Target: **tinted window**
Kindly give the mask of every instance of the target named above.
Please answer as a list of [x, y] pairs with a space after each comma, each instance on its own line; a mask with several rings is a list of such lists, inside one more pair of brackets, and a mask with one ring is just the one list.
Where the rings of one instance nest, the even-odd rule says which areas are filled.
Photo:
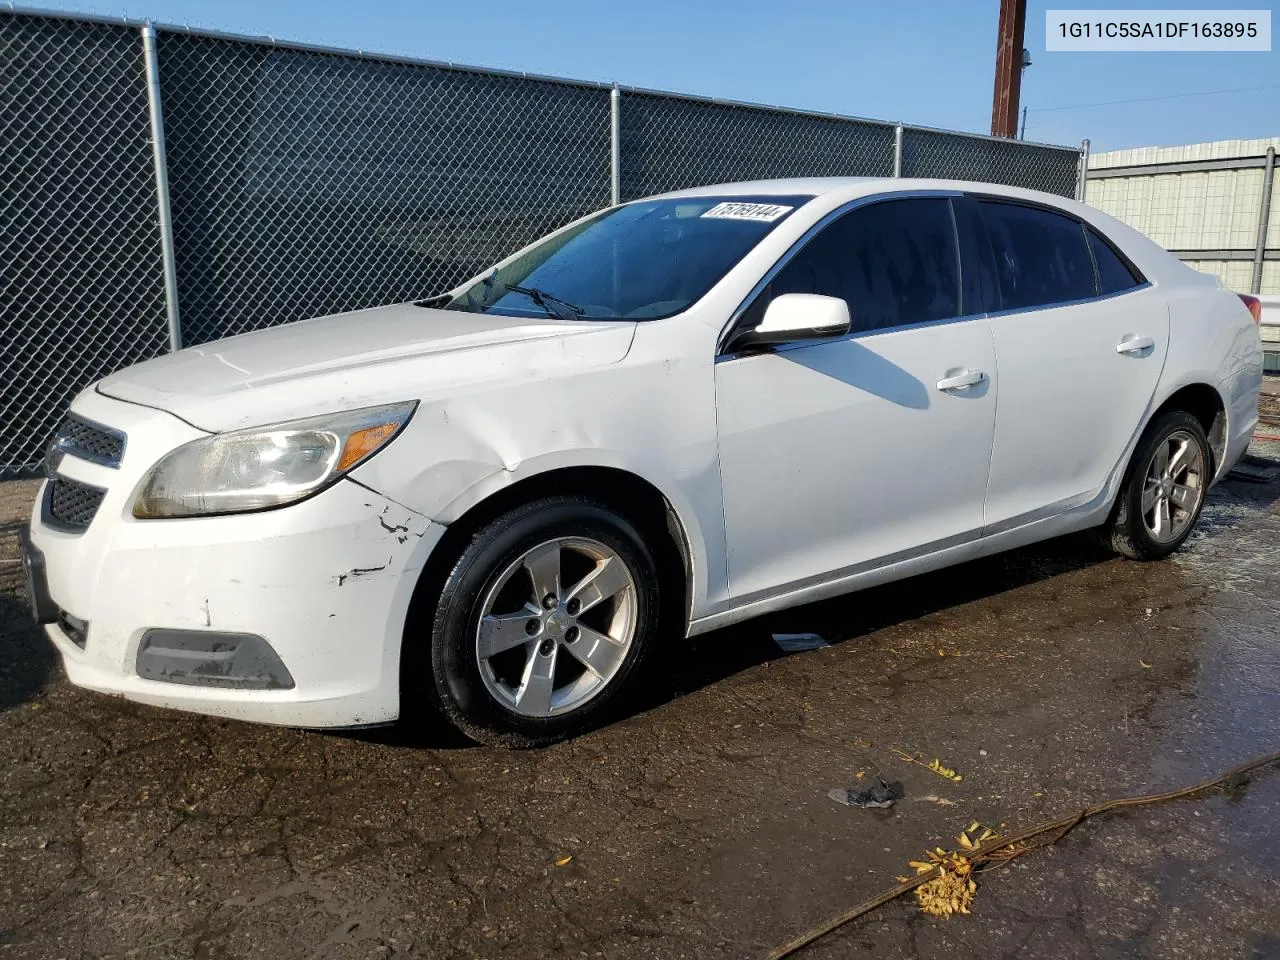
[[1001, 301], [990, 243], [976, 202], [970, 197], [952, 199], [952, 207], [955, 214], [960, 249], [962, 286], [961, 309], [966, 316], [1001, 310]]
[[851, 211], [827, 227], [795, 256], [771, 283], [766, 300], [784, 293], [816, 293], [844, 298], [849, 304], [853, 330], [871, 330], [949, 318], [959, 315], [959, 274], [955, 233], [947, 198], [885, 201]]
[[1088, 229], [1088, 240], [1097, 269], [1098, 287], [1101, 294], [1117, 293], [1139, 285], [1142, 281], [1134, 275], [1130, 268], [1121, 258], [1107, 241], [1091, 229]]
[[991, 243], [1004, 309], [1017, 309], [1088, 298], [1096, 295], [1093, 268], [1083, 226], [1073, 219], [1039, 208], [989, 201], [980, 201]]

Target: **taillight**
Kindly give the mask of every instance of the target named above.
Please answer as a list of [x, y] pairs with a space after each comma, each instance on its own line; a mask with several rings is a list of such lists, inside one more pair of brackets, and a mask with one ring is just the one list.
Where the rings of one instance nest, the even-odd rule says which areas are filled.
[[1257, 298], [1246, 294], [1238, 294], [1254, 320], [1255, 324], [1260, 325], [1261, 321], [1262, 309], [1261, 301]]

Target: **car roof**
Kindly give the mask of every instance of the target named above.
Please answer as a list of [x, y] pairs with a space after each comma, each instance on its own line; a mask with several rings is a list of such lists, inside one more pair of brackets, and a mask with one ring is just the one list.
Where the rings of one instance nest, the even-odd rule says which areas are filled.
[[804, 195], [815, 196], [857, 188], [864, 184], [888, 183], [896, 182], [888, 178], [866, 177], [809, 177], [805, 178], [782, 178], [732, 182], [699, 186], [666, 193], [659, 195], [664, 198], [712, 196], [728, 194], [771, 196], [793, 196]]
[[1176, 282], [1197, 285], [1217, 282], [1211, 277], [1191, 270], [1144, 235], [1109, 215], [1074, 199], [1040, 191], [994, 183], [933, 178], [856, 177], [813, 177], [757, 180], [708, 185], [662, 194], [660, 198], [732, 196], [811, 196], [827, 209], [866, 196], [907, 192], [942, 191], [975, 193], [1009, 198], [1056, 208], [1087, 222], [1121, 247], [1149, 279], [1164, 283]]
[[807, 177], [768, 179], [733, 182], [694, 187], [658, 195], [663, 198], [698, 197], [728, 195], [779, 196], [812, 196], [816, 198], [831, 195], [835, 198], [849, 199], [880, 193], [911, 191], [964, 191], [1026, 199], [1066, 207], [1072, 202], [1058, 195], [995, 183], [929, 178], [857, 177]]

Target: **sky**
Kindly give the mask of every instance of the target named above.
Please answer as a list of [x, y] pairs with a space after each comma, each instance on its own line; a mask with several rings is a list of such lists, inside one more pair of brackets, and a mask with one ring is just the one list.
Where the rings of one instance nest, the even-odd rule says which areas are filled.
[[[386, 0], [287, 2], [283, 0], [129, 0], [123, 3], [44, 1], [28, 6], [116, 15], [423, 58], [988, 133], [999, 0], [720, 0], [644, 0], [638, 4], [604, 0]], [[1071, 8], [1070, 2], [1029, 2], [1025, 42], [1033, 63], [1024, 73], [1022, 103], [1029, 107], [1026, 139], [1073, 145], [1089, 137], [1093, 151], [1280, 135], [1280, 49], [1274, 37], [1272, 52], [1078, 53], [1045, 51], [1045, 10]], [[1215, 9], [1264, 8], [1275, 0], [1160, 0], [1149, 8]], [[1089, 8], [1124, 9], [1139, 4], [1092, 1]]]

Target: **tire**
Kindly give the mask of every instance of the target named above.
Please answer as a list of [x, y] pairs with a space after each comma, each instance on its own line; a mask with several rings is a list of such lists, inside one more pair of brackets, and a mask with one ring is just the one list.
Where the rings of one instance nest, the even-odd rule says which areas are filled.
[[[609, 507], [584, 497], [546, 497], [512, 509], [481, 528], [470, 539], [445, 579], [428, 637], [406, 636], [406, 645], [427, 641], [430, 647], [430, 678], [407, 678], [449, 721], [471, 738], [482, 743], [515, 747], [542, 746], [588, 730], [617, 715], [629, 703], [655, 647], [663, 601], [659, 569], [653, 552], [634, 524]], [[591, 577], [599, 589], [571, 594]], [[553, 566], [559, 573], [551, 587]]]
[[[1135, 451], [1107, 523], [1098, 529], [1097, 534], [1102, 545], [1125, 557], [1136, 560], [1156, 560], [1165, 558], [1178, 549], [1190, 534], [1199, 517], [1214, 469], [1212, 454], [1202, 425], [1194, 416], [1182, 411], [1172, 411], [1158, 417], [1146, 430]], [[1172, 479], [1154, 463], [1163, 450], [1175, 468]], [[1187, 445], [1185, 467], [1180, 467], [1168, 451], [1179, 448], [1184, 441]], [[1158, 516], [1160, 498], [1164, 500], [1166, 513]], [[1144, 504], [1151, 504], [1154, 495], [1158, 506], [1144, 510]], [[1183, 489], [1192, 491], [1191, 500], [1178, 491]]]

